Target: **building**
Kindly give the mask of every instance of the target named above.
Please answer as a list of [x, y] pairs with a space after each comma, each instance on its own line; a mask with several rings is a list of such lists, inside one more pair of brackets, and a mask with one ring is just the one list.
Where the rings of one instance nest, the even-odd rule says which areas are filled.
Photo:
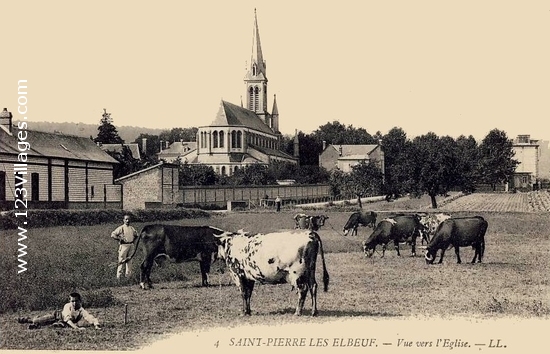
[[276, 96], [274, 96], [271, 113], [268, 112], [268, 81], [266, 73], [266, 64], [263, 57], [256, 11], [254, 15], [253, 42], [251, 60], [244, 79], [246, 90], [246, 106], [233, 104], [222, 99], [217, 113], [210, 125], [198, 127], [195, 150], [180, 156], [191, 164], [202, 164], [210, 166], [218, 173], [222, 175], [230, 175], [238, 169], [254, 164], [268, 165], [275, 161], [282, 161], [297, 164], [299, 158], [290, 155], [281, 150], [281, 140], [282, 136], [279, 129], [279, 114], [277, 106]]
[[181, 202], [182, 195], [179, 191], [179, 171], [177, 165], [168, 163], [160, 163], [158, 164], [116, 179], [115, 183], [122, 185], [123, 195], [123, 204], [122, 206], [124, 210], [132, 210], [150, 208], [174, 207]]
[[[0, 209], [5, 210], [13, 209], [16, 198], [22, 200], [21, 204], [30, 209], [75, 208], [120, 208], [121, 195], [120, 186], [113, 185], [113, 168], [118, 162], [101, 149], [90, 138], [22, 129], [15, 129], [12, 125], [12, 114], [5, 108], [0, 114]], [[19, 122], [20, 128], [26, 128], [23, 122]], [[17, 188], [24, 188], [25, 192], [17, 192]]]
[[515, 155], [514, 155], [513, 159], [517, 160], [519, 163], [516, 167], [513, 177], [512, 185], [519, 190], [530, 190], [535, 189], [539, 181], [539, 162], [540, 158], [539, 141], [531, 139], [529, 135], [518, 135], [513, 142], [512, 149]]
[[171, 144], [165, 149], [161, 151], [157, 154], [159, 160], [167, 162], [172, 163], [176, 162], [179, 158], [182, 163], [189, 162], [189, 158], [196, 159], [196, 142], [185, 142], [181, 141], [179, 142], [175, 142]]
[[541, 140], [538, 142], [539, 146], [539, 179], [546, 182], [547, 186], [550, 179], [550, 142], [547, 140]]
[[371, 162], [376, 163], [382, 172], [384, 172], [384, 160], [381, 145], [376, 144], [356, 145], [337, 145], [329, 144], [328, 146], [324, 143], [323, 150], [319, 157], [319, 165], [323, 167], [328, 171], [331, 171], [336, 168], [344, 172], [352, 172], [352, 167], [363, 162]]
[[140, 160], [141, 158], [139, 147], [140, 146], [136, 143], [124, 143], [120, 144], [99, 144], [100, 147], [103, 151], [115, 153], [122, 153], [123, 148], [126, 147], [128, 148], [131, 154], [132, 158], [137, 159], [135, 160]]

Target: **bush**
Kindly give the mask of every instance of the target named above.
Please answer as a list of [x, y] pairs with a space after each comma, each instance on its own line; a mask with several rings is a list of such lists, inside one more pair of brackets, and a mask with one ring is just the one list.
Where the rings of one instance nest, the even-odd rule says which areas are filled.
[[[178, 208], [174, 209], [142, 209], [130, 212], [117, 209], [98, 209], [76, 210], [57, 209], [51, 210], [41, 209], [33, 210], [29, 210], [28, 215], [29, 224], [38, 225], [41, 227], [64, 226], [88, 226], [113, 222], [113, 220], [121, 220], [125, 214], [129, 214], [135, 222], [147, 222], [163, 220], [170, 220], [187, 219], [209, 217], [208, 213], [202, 210], [196, 209], [191, 209]], [[1, 214], [0, 219], [0, 229], [5, 230], [12, 229], [16, 229], [19, 223], [13, 211], [9, 211]]]

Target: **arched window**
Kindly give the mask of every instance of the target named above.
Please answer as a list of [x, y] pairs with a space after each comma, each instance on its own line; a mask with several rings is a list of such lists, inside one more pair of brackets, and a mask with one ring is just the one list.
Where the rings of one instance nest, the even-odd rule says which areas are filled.
[[238, 166], [235, 166], [234, 168], [234, 172], [235, 174], [238, 170], [239, 169]]
[[253, 110], [254, 104], [254, 91], [253, 87], [250, 87], [249, 90], [249, 104], [248, 108], [249, 110]]
[[236, 131], [232, 131], [231, 134], [231, 148], [236, 148]]
[[224, 133], [225, 132], [221, 131], [219, 133], [219, 147], [222, 148], [224, 147]]
[[256, 71], [257, 71], [256, 65], [254, 64], [252, 68], [252, 72], [253, 76], [257, 75]]
[[242, 133], [243, 132], [239, 131], [238, 130], [237, 135], [236, 141], [237, 145], [236, 147], [238, 148], [242, 148]]
[[212, 135], [213, 135], [213, 148], [218, 148], [218, 132], [216, 131], [214, 131]]
[[254, 89], [254, 111], [257, 111], [259, 108], [259, 88], [256, 86]]
[[224, 176], [226, 175], [226, 168], [227, 167], [223, 166], [221, 168], [221, 175]]

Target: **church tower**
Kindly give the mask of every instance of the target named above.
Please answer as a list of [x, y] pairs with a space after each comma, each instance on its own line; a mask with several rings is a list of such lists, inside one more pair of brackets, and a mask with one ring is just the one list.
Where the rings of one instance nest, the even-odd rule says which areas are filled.
[[270, 118], [267, 111], [267, 88], [266, 65], [262, 53], [259, 31], [257, 20], [256, 9], [254, 11], [254, 25], [253, 30], [252, 53], [250, 63], [244, 80], [246, 85], [246, 108], [256, 113], [262, 120], [266, 124], [271, 127]]

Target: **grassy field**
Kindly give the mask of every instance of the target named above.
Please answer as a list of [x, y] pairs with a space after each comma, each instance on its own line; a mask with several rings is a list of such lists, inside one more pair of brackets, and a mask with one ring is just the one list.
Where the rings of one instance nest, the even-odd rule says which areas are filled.
[[[152, 277], [155, 289], [148, 291], [139, 290], [136, 273], [128, 283], [116, 284], [115, 270], [110, 264], [116, 260], [116, 243], [108, 237], [117, 224], [80, 227], [36, 228], [29, 230], [28, 249], [28, 272], [16, 275], [16, 231], [2, 233], [1, 265], [0, 274], [3, 285], [0, 301], [3, 307], [0, 317], [0, 349], [74, 349], [107, 350], [138, 349], [171, 333], [215, 327], [235, 327], [241, 325], [324, 323], [344, 318], [404, 318], [412, 316], [427, 316], [434, 319], [462, 316], [473, 318], [503, 318], [512, 317], [549, 319], [550, 313], [550, 263], [548, 259], [550, 247], [550, 214], [546, 212], [478, 211], [454, 210], [452, 215], [483, 215], [489, 223], [484, 264], [456, 264], [455, 252], [447, 251], [443, 265], [426, 265], [420, 251], [418, 257], [410, 257], [410, 248], [403, 245], [401, 258], [390, 247], [383, 259], [377, 254], [368, 259], [361, 253], [361, 243], [372, 230], [361, 227], [358, 236], [342, 236], [342, 227], [351, 213], [328, 210], [329, 221], [321, 231], [331, 282], [327, 293], [320, 291], [318, 295], [319, 317], [309, 317], [309, 299], [303, 317], [293, 317], [297, 296], [288, 285], [256, 285], [252, 299], [252, 317], [240, 317], [241, 299], [237, 288], [231, 284], [229, 274], [213, 272], [210, 278], [212, 287], [200, 288], [200, 276], [197, 263], [173, 264], [153, 268]], [[84, 295], [84, 306], [99, 318], [105, 327], [100, 331], [88, 330], [83, 333], [65, 329], [28, 330], [14, 320], [19, 316], [41, 314], [64, 304], [67, 292], [78, 290]], [[295, 210], [286, 210], [280, 213], [267, 212], [219, 213], [207, 219], [173, 221], [169, 224], [192, 225], [210, 225], [229, 230], [243, 229], [253, 232], [264, 232], [292, 228]], [[428, 199], [410, 200], [406, 199], [380, 205], [391, 205], [397, 210], [413, 210], [430, 203]], [[473, 250], [464, 247], [460, 252], [464, 262], [472, 260]], [[363, 208], [379, 211], [381, 217], [391, 214], [372, 203]], [[123, 324], [124, 303], [129, 305], [129, 324]], [[466, 196], [446, 204], [447, 209], [471, 196]], [[134, 262], [133, 266], [136, 271], [140, 262]]]

